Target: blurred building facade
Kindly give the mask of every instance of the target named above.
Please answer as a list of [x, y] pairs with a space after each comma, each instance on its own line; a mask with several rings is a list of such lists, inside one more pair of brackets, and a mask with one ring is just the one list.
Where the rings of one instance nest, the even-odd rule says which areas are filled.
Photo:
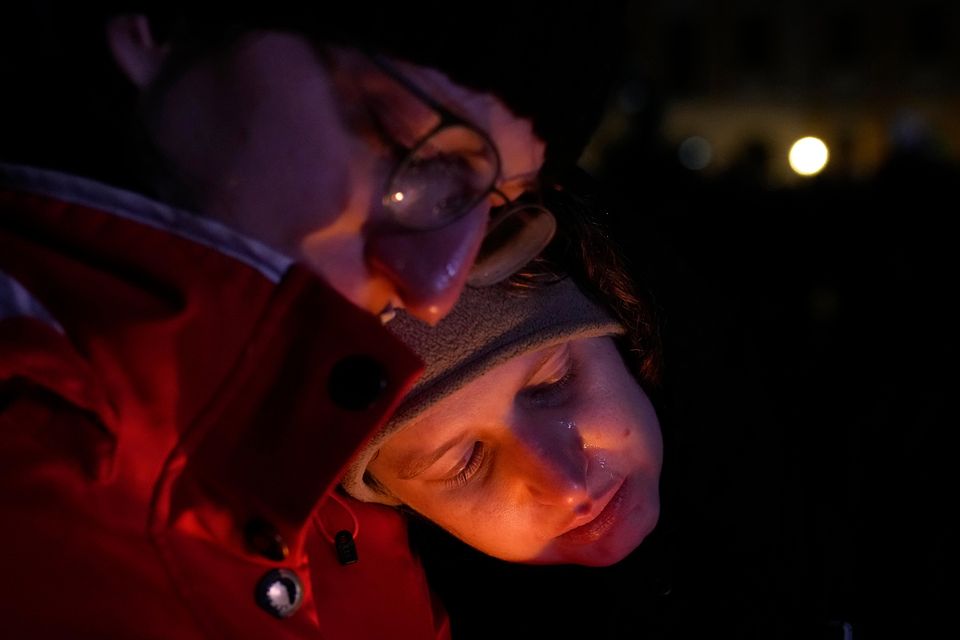
[[691, 137], [706, 154], [692, 160], [697, 170], [708, 176], [727, 171], [739, 163], [765, 161], [764, 177], [775, 185], [790, 185], [803, 180], [789, 169], [787, 155], [791, 144], [800, 137], [814, 135], [826, 141], [832, 155], [827, 170], [843, 177], [860, 178], [872, 175], [888, 157], [903, 148], [955, 159], [960, 152], [960, 58], [960, 3], [943, 0], [921, 0], [880, 3], [861, 0], [731, 0], [723, 3], [688, 0], [637, 0], [631, 4], [634, 47], [630, 64], [633, 73], [596, 138], [592, 153], [584, 157], [586, 166], [599, 162], [599, 149], [636, 127], [639, 113], [653, 108], [664, 144], [676, 151]]

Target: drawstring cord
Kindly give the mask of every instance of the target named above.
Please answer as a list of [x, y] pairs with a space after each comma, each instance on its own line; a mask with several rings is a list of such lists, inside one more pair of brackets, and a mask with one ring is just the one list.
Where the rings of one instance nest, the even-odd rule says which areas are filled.
[[353, 531], [341, 530], [337, 532], [335, 536], [331, 536], [323, 524], [322, 512], [318, 512], [315, 520], [317, 527], [325, 538], [334, 545], [339, 562], [344, 565], [352, 564], [358, 561], [358, 556], [355, 541], [359, 534], [359, 520], [344, 499], [339, 496], [334, 489], [329, 495], [335, 501], [349, 514], [353, 524]]

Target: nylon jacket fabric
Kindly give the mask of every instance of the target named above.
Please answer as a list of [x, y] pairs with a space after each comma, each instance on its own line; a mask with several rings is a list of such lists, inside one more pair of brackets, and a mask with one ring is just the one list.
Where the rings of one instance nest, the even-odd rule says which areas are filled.
[[[410, 551], [404, 517], [388, 507], [328, 499], [351, 456], [379, 428], [422, 369], [422, 363], [372, 317], [350, 304], [306, 269], [227, 229], [129, 193], [70, 176], [6, 166], [0, 174], [0, 515], [0, 561], [5, 635], [44, 638], [432, 638], [449, 636], [447, 617], [431, 596], [419, 561]], [[272, 616], [255, 602], [259, 580], [274, 568], [293, 571], [302, 586], [301, 607], [287, 619]], [[359, 357], [381, 373], [386, 387], [361, 409], [343, 406], [332, 389], [352, 382], [339, 364]], [[359, 563], [341, 565], [329, 537], [339, 530], [355, 531]], [[266, 553], [249, 534], [251, 522], [265, 523], [287, 557]]]

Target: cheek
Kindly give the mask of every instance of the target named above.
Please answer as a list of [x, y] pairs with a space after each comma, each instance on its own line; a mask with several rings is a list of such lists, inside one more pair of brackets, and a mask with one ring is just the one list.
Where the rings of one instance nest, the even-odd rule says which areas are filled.
[[[643, 393], [633, 392], [624, 397], [622, 393], [613, 394], [604, 401], [603, 394], [596, 395], [597, 401], [591, 401], [588, 410], [584, 411], [577, 423], [582, 426], [582, 432], [587, 445], [602, 449], [626, 467], [634, 468], [638, 466], [659, 469], [662, 456], [662, 442], [659, 421], [651, 404]], [[624, 467], [625, 472], [632, 470]]]
[[370, 268], [368, 256], [372, 202], [380, 193], [374, 186], [379, 183], [380, 167], [375, 158], [357, 152], [350, 155], [351, 162], [339, 162], [340, 172], [329, 171], [318, 183], [329, 184], [329, 191], [320, 190], [300, 203], [296, 203], [291, 209], [303, 211], [293, 254], [299, 256], [330, 285], [354, 304], [376, 314], [396, 297], [393, 285], [379, 273]]
[[251, 129], [251, 135], [245, 158], [244, 174], [249, 178], [251, 188], [261, 189], [262, 197], [272, 199], [284, 208], [274, 213], [295, 221], [301, 233], [326, 228], [334, 224], [342, 213], [350, 208], [352, 186], [365, 171], [365, 167], [358, 165], [361, 149], [354, 138], [340, 124], [326, 102], [329, 98], [320, 93], [309, 105], [298, 105], [292, 110], [285, 108], [267, 109], [258, 115], [258, 121]]
[[343, 122], [327, 77], [309, 50], [288, 38], [263, 38], [228, 60], [203, 63], [188, 71], [158, 97], [149, 114], [156, 142], [185, 182], [196, 207], [293, 256], [306, 233], [331, 226], [346, 208], [361, 172], [356, 166], [358, 157], [364, 149]]
[[262, 37], [237, 61], [232, 74], [233, 83], [246, 93], [239, 100], [246, 113], [246, 139], [241, 157], [237, 159], [246, 187], [244, 196], [261, 203], [261, 216], [286, 229], [288, 236], [286, 249], [303, 239], [307, 234], [332, 227], [353, 207], [358, 184], [369, 172], [369, 153], [357, 135], [345, 122], [331, 77], [310, 44], [296, 36], [271, 34]]
[[534, 514], [517, 503], [514, 498], [488, 494], [474, 501], [458, 500], [449, 502], [427, 501], [417, 506], [410, 504], [414, 509], [465, 543], [486, 554], [508, 561], [525, 561], [536, 557], [548, 543], [540, 532], [540, 524]]

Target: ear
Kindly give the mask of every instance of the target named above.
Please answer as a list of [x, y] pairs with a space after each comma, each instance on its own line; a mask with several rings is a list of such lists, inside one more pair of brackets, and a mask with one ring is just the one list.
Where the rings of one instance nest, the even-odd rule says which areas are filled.
[[169, 45], [156, 42], [150, 27], [149, 18], [140, 14], [117, 16], [109, 19], [105, 25], [107, 41], [115, 62], [128, 79], [138, 88], [142, 90], [150, 86], [157, 76], [169, 52]]

